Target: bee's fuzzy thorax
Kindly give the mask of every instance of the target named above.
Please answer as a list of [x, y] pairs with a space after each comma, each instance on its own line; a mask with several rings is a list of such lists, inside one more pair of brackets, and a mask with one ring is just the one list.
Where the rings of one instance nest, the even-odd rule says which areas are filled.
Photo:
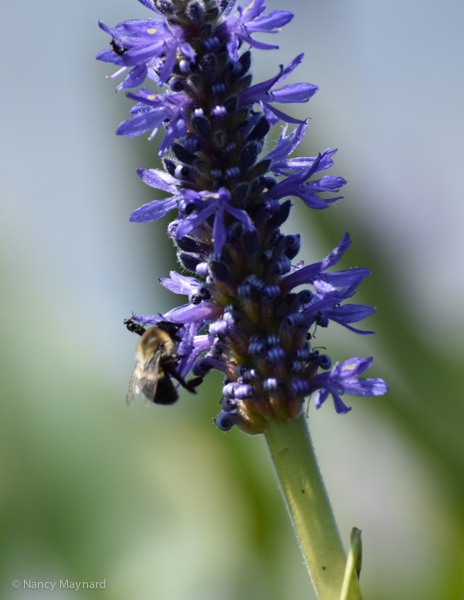
[[161, 352], [161, 355], [174, 355], [177, 351], [177, 345], [167, 332], [159, 327], [154, 327], [147, 330], [141, 337], [137, 346], [136, 356], [139, 361], [147, 361], [157, 350]]

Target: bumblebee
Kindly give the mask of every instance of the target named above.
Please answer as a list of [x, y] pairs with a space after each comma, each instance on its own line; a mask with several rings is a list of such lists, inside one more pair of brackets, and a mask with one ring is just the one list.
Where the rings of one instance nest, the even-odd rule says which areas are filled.
[[196, 393], [195, 388], [203, 381], [200, 376], [187, 382], [177, 371], [177, 365], [180, 358], [177, 354], [177, 343], [182, 340], [176, 335], [182, 325], [162, 321], [152, 328], [146, 329], [131, 318], [125, 320], [124, 323], [129, 331], [134, 332], [141, 336], [136, 352], [136, 363], [130, 381], [126, 399], [127, 406], [132, 406], [137, 396], [143, 394], [149, 401], [157, 404], [168, 405], [175, 403], [178, 398], [178, 393], [170, 377], [174, 377], [185, 389], [192, 393]]

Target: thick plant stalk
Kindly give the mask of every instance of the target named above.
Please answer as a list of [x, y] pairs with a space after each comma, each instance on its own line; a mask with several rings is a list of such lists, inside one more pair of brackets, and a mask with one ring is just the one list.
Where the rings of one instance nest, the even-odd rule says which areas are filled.
[[[287, 422], [275, 420], [269, 422], [265, 436], [280, 487], [314, 586], [320, 600], [340, 600], [344, 578], [346, 559], [325, 487], [317, 464], [304, 414], [295, 419]], [[345, 600], [357, 600], [362, 599], [357, 579], [351, 586], [350, 593]]]

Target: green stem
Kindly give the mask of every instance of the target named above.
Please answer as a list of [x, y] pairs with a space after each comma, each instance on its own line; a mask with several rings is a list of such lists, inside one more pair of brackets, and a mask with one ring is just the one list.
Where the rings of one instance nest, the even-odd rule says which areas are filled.
[[[320, 600], [340, 600], [346, 563], [346, 559], [329, 501], [315, 457], [304, 413], [292, 421], [270, 420], [265, 433], [266, 439], [277, 477], [315, 589]], [[357, 579], [347, 600], [362, 600]]]

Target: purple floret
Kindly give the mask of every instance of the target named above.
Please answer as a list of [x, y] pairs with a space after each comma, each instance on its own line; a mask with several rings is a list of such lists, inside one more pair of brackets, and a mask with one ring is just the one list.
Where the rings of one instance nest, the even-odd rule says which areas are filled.
[[136, 115], [129, 120], [122, 122], [115, 133], [127, 137], [134, 137], [151, 130], [150, 141], [155, 136], [163, 122], [168, 121], [165, 137], [161, 143], [159, 152], [160, 156], [168, 150], [176, 138], [186, 135], [187, 131], [187, 120], [186, 111], [192, 104], [191, 100], [185, 93], [172, 93], [158, 94], [146, 89], [142, 89], [135, 93], [128, 92], [127, 96], [139, 102], [130, 111]]
[[301, 124], [305, 122], [294, 118], [292, 118], [269, 104], [274, 102], [281, 103], [303, 103], [308, 101], [319, 89], [317, 86], [307, 83], [290, 84], [279, 89], [274, 88], [287, 77], [301, 62], [304, 55], [300, 53], [284, 70], [281, 65], [281, 72], [276, 76], [265, 82], [256, 85], [249, 88], [240, 94], [240, 101], [241, 105], [245, 105], [253, 103], [259, 103], [269, 123], [273, 125], [282, 120], [288, 123]]
[[112, 36], [112, 51], [105, 50], [97, 56], [98, 60], [113, 63], [121, 68], [112, 78], [118, 75], [130, 67], [134, 68], [116, 90], [140, 86], [147, 76], [159, 84], [165, 83], [170, 76], [176, 60], [177, 51], [182, 52], [191, 62], [195, 63], [195, 54], [191, 46], [183, 40], [184, 31], [179, 27], [169, 27], [163, 19], [154, 20], [134, 20], [121, 23], [114, 28], [109, 27], [100, 21], [99, 26], [107, 33]]
[[271, 188], [268, 194], [270, 198], [278, 200], [288, 195], [295, 196], [303, 200], [308, 207], [316, 209], [324, 209], [341, 198], [341, 196], [327, 199], [321, 199], [317, 195], [324, 192], [338, 192], [339, 189], [346, 184], [346, 180], [340, 177], [325, 176], [318, 180], [311, 182], [306, 182], [306, 180], [319, 170], [319, 166], [323, 160], [323, 156], [319, 155], [308, 168], [294, 175], [289, 176]]
[[195, 208], [197, 212], [187, 218], [179, 224], [175, 235], [179, 239], [189, 234], [202, 224], [209, 217], [214, 215], [214, 222], [211, 239], [215, 252], [220, 252], [227, 238], [227, 233], [224, 221], [224, 216], [226, 212], [233, 216], [238, 221], [242, 223], [250, 230], [254, 229], [252, 222], [246, 211], [234, 207], [231, 203], [231, 196], [229, 192], [226, 188], [220, 188], [217, 193], [207, 192], [196, 193], [191, 190], [182, 191], [187, 207]]
[[342, 400], [339, 396], [346, 393], [351, 395], [360, 396], [377, 396], [384, 395], [388, 390], [387, 384], [381, 379], [359, 379], [358, 376], [371, 366], [373, 358], [352, 358], [340, 364], [337, 362], [334, 368], [330, 371], [316, 375], [309, 380], [309, 384], [311, 392], [319, 390], [314, 399], [315, 406], [319, 409], [330, 393], [333, 398], [335, 408], [338, 414], [343, 414], [351, 410]]
[[265, 9], [265, 0], [251, 0], [243, 7], [237, 7], [238, 14], [231, 17], [225, 21], [217, 28], [216, 33], [217, 37], [221, 40], [227, 40], [227, 50], [231, 59], [236, 63], [238, 60], [238, 50], [240, 42], [244, 42], [255, 48], [267, 50], [270, 49], [277, 49], [278, 46], [265, 44], [257, 41], [250, 37], [250, 34], [257, 32], [276, 33], [285, 25], [292, 20], [294, 15], [291, 12], [279, 10], [273, 12], [266, 16], [261, 16]]

